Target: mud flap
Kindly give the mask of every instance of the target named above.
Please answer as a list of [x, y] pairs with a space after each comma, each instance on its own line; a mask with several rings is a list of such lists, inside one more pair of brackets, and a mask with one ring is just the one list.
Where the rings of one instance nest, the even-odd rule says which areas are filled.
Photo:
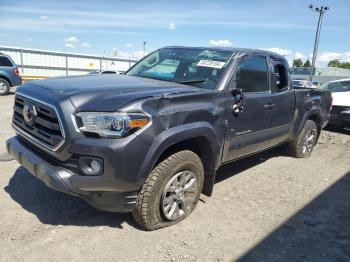
[[216, 174], [215, 170], [211, 170], [211, 171], [205, 173], [205, 178], [203, 187], [202, 192], [205, 195], [209, 197], [212, 195], [215, 182], [215, 178]]

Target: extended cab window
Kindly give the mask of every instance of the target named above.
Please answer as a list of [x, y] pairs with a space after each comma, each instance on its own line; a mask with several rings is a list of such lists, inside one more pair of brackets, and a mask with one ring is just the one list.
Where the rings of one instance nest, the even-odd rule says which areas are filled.
[[284, 91], [288, 89], [288, 75], [287, 70], [284, 64], [280, 61], [274, 61], [273, 66], [274, 64], [274, 89], [277, 93], [278, 92]]
[[0, 55], [0, 66], [12, 67], [13, 66], [10, 60], [6, 57], [1, 57]]
[[244, 93], [255, 92], [265, 92], [269, 90], [268, 83], [268, 69], [266, 59], [263, 57], [252, 57], [243, 60], [238, 66], [235, 71], [230, 83], [229, 88], [230, 90], [237, 89], [242, 89]]

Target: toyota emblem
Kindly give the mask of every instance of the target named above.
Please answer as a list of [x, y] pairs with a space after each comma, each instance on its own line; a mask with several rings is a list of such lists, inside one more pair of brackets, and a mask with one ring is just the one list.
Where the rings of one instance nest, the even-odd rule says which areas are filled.
[[32, 123], [33, 125], [36, 115], [37, 115], [36, 110], [34, 105], [29, 104], [25, 104], [23, 108], [23, 116], [26, 123], [31, 125]]

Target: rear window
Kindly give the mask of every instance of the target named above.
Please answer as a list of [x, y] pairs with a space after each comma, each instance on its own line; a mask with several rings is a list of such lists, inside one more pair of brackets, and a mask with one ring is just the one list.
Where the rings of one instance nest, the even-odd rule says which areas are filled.
[[1, 57], [0, 55], [0, 66], [11, 67], [13, 66], [12, 62], [6, 57]]

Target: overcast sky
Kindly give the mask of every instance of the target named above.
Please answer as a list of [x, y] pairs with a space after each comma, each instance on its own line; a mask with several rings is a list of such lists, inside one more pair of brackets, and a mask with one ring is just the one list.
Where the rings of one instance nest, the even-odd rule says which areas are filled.
[[290, 0], [286, 1], [278, 0], [261, 1], [257, 0], [221, 0], [211, 1], [207, 0], [193, 1], [188, 0], [126, 1], [55, 0], [40, 1], [20, 0], [0, 0], [0, 45], [88, 54], [111, 55], [115, 49], [121, 57], [139, 57], [142, 53], [142, 42], [147, 41], [146, 50], [150, 51], [168, 45], [211, 46], [227, 46], [270, 49], [286, 56], [290, 61], [294, 58], [308, 59], [312, 52], [318, 14], [311, 11], [307, 6], [311, 3], [318, 5], [330, 5], [330, 10], [325, 14], [319, 50], [319, 65], [326, 65], [330, 59], [342, 59], [350, 62], [350, 0]]

